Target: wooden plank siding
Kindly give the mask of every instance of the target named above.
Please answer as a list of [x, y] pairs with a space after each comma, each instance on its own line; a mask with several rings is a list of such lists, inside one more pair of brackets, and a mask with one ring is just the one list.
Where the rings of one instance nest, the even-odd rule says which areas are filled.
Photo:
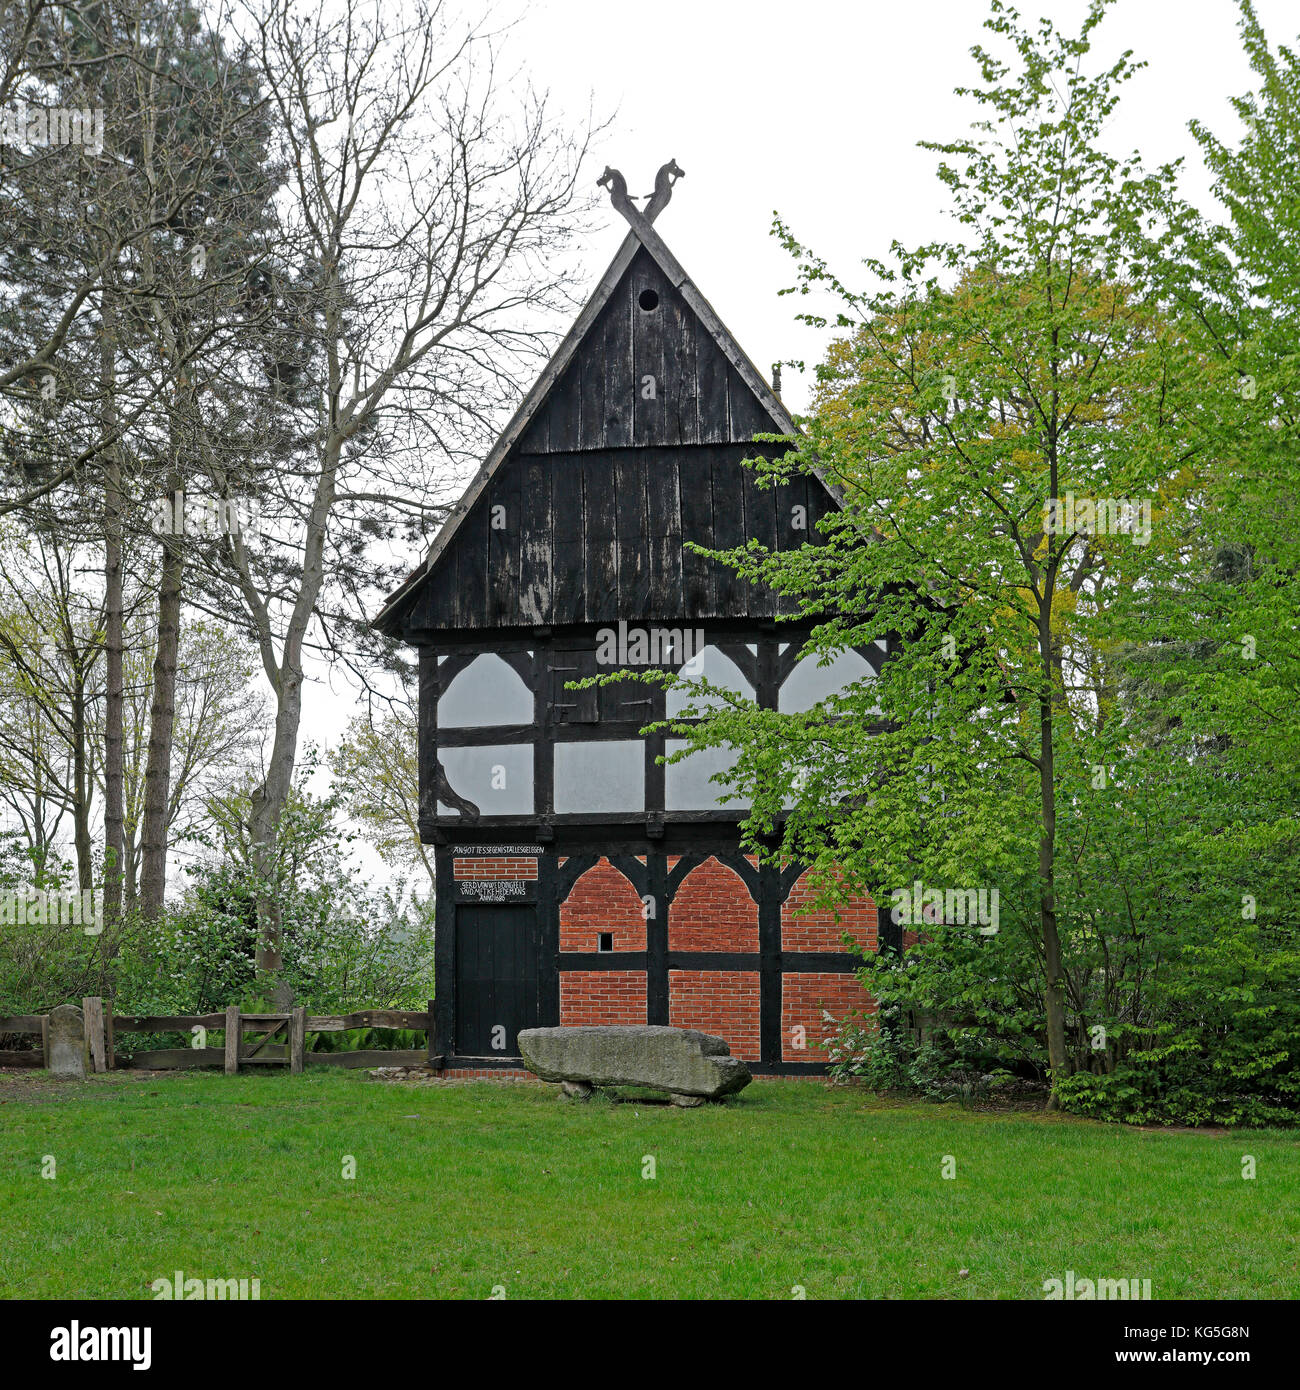
[[[757, 432], [774, 432], [780, 429], [741, 378], [710, 333], [645, 249], [639, 251], [570, 364], [514, 447], [516, 453], [530, 455], [748, 441]], [[646, 291], [658, 296], [655, 309], [642, 309], [639, 301]], [[646, 393], [646, 377], [654, 378], [653, 396]]]
[[[650, 528], [646, 489], [646, 469], [644, 456], [639, 452], [628, 451], [613, 456], [611, 467], [614, 489], [617, 568], [616, 588], [618, 603], [642, 609], [649, 605], [651, 590]], [[614, 616], [621, 616], [621, 606]]]
[[[551, 544], [553, 559], [551, 596], [543, 621], [550, 624], [558, 611], [575, 615], [570, 621], [585, 622], [585, 595], [586, 573], [583, 473], [578, 456], [562, 456], [557, 463], [552, 455], [550, 471], [552, 489]], [[473, 621], [470, 612], [483, 613], [485, 595], [465, 591], [462, 606], [466, 613], [462, 627], [491, 626]], [[439, 571], [425, 590], [429, 600], [436, 600], [441, 594], [446, 575]], [[518, 465], [513, 460], [506, 468]]]
[[611, 623], [623, 612], [619, 602], [618, 565], [615, 525], [615, 475], [610, 457], [603, 452], [583, 455], [581, 460], [585, 523], [581, 540], [585, 564], [585, 582], [583, 596], [583, 616], [587, 622]]
[[[760, 488], [743, 461], [753, 447], [736, 443], [711, 446], [592, 451], [511, 458], [471, 513], [443, 560], [423, 585], [407, 621], [409, 630], [478, 630], [668, 619], [769, 618], [790, 609], [772, 593], [741, 580], [729, 567], [684, 548], [687, 541], [720, 551], [742, 545], [752, 538], [781, 550], [819, 539], [814, 522], [834, 504], [803, 476], [776, 488]], [[512, 520], [507, 529], [492, 530], [489, 519], [498, 504]], [[807, 529], [795, 530], [797, 507]]]
[[543, 624], [551, 608], [553, 536], [551, 472], [546, 459], [541, 457], [522, 457], [519, 463], [523, 517], [519, 535], [520, 555], [519, 610], [524, 623]]
[[714, 536], [713, 473], [712, 449], [697, 448], [677, 454], [676, 463], [679, 475], [680, 525], [683, 544], [681, 593], [685, 607], [678, 607], [684, 616], [717, 616], [716, 596], [721, 576], [715, 576], [716, 564], [686, 547], [686, 543], [712, 544]]
[[[679, 470], [675, 464], [651, 458], [646, 460], [647, 496], [647, 527], [650, 537], [650, 585], [642, 616], [655, 616], [666, 611], [675, 598], [683, 592], [683, 553]], [[679, 608], [684, 600], [678, 599]]]
[[[760, 489], [742, 460], [764, 450], [752, 444], [754, 434], [779, 432], [778, 423], [656, 260], [640, 248], [568, 363], [419, 586], [402, 623], [408, 634], [668, 620], [769, 619], [791, 607], [740, 579], [729, 568], [684, 549], [687, 543], [725, 550], [754, 539], [783, 549], [816, 538], [814, 519], [836, 504], [820, 482], [800, 476], [781, 489]], [[795, 507], [802, 507], [808, 529], [796, 531], [791, 523]], [[655, 296], [651, 309], [640, 304], [646, 294]]]

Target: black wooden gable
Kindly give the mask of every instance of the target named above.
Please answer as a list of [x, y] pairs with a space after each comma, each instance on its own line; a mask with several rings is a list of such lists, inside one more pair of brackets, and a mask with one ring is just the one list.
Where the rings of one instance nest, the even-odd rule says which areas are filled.
[[649, 250], [634, 233], [435, 543], [425, 566], [392, 597], [376, 625], [393, 635], [642, 620], [765, 619], [785, 609], [774, 594], [745, 583], [729, 568], [684, 548], [687, 541], [722, 550], [754, 538], [771, 548], [792, 548], [817, 539], [816, 521], [837, 503], [819, 478], [800, 476], [782, 487], [763, 489], [741, 460], [775, 446], [753, 446], [754, 434], [794, 432], [792, 420], [656, 236]]
[[676, 287], [645, 249], [641, 247], [558, 382], [517, 444], [521, 453], [543, 454], [624, 448], [750, 442], [756, 433], [782, 432], [784, 426], [774, 420]]

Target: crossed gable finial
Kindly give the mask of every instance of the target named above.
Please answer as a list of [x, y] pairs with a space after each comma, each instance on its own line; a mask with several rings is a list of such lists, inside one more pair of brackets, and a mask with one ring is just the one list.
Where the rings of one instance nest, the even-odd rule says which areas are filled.
[[613, 206], [635, 227], [642, 219], [648, 224], [654, 220], [671, 199], [673, 184], [685, 174], [674, 159], [670, 159], [657, 172], [653, 194], [647, 195], [649, 200], [643, 212], [636, 208], [628, 192], [626, 179], [617, 169], [607, 166], [597, 184], [608, 188]]

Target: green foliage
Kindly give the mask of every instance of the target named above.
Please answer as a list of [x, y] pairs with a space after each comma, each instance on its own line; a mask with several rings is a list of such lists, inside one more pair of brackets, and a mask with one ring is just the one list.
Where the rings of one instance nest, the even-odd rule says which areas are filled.
[[[381, 1029], [373, 1028], [314, 1034], [310, 1035], [308, 1051], [323, 1053], [332, 1053], [374, 1050], [418, 1050], [426, 1047], [427, 1033], [411, 1029]], [[424, 1002], [411, 1007], [424, 1007]]]
[[1230, 922], [1203, 945], [1184, 945], [1157, 985], [1151, 1009], [1157, 1020], [1148, 1039], [1111, 1072], [1077, 1072], [1062, 1085], [1066, 1105], [1080, 1113], [1130, 1122], [1243, 1125], [1295, 1125], [1300, 1119], [1300, 938], [1294, 931], [1274, 940], [1254, 922]]
[[[869, 959], [862, 973], [887, 1025], [855, 1023], [840, 1041], [840, 1070], [937, 1093], [1004, 1069], [1051, 1081], [1055, 1101], [1120, 1118], [1261, 1123], [1297, 1118], [1295, 1012], [1284, 997], [1300, 915], [1296, 613], [1300, 610], [1295, 329], [1300, 323], [1300, 202], [1284, 192], [1278, 141], [1294, 156], [1300, 72], [1292, 56], [1272, 57], [1243, 5], [1248, 50], [1262, 78], [1250, 136], [1236, 153], [1203, 137], [1235, 226], [1208, 228], [1175, 197], [1175, 172], [1108, 155], [1100, 143], [1133, 60], [1089, 73], [1090, 35], [1108, 6], [1094, 2], [1078, 39], [994, 3], [988, 28], [1013, 49], [1010, 64], [977, 47], [982, 85], [968, 92], [985, 110], [971, 138], [935, 146], [962, 237], [867, 261], [876, 288], [850, 290], [779, 222], [776, 231], [799, 262], [798, 295], [829, 296], [835, 311], [799, 317], [841, 331], [822, 364], [805, 438], [782, 442], [754, 466], [762, 483], [813, 470], [840, 486], [845, 506], [822, 523], [822, 545], [768, 552], [755, 544], [721, 558], [794, 599], [812, 630], [803, 652], [822, 658], [890, 636], [883, 672], [802, 714], [783, 714], [679, 677], [695, 704], [671, 729], [694, 749], [731, 748], [730, 787], [752, 800], [747, 845], [766, 861], [810, 864], [825, 907], [865, 890], [883, 904], [906, 885], [999, 892], [1001, 921], [991, 937], [962, 922], [911, 921], [905, 960]], [[1063, 509], [1068, 498], [1105, 504], [1105, 523]]]
[[[258, 893], [272, 892], [281, 910], [285, 936], [285, 976], [298, 1003], [317, 1013], [342, 1013], [368, 1008], [423, 1008], [433, 993], [433, 897], [370, 890], [359, 878], [349, 856], [350, 837], [338, 827], [336, 801], [296, 791], [282, 821], [278, 857], [269, 879], [256, 874], [246, 838], [247, 793], [237, 790], [211, 803], [213, 831], [190, 838], [208, 850], [208, 857], [189, 867], [190, 882], [183, 896], [156, 920], [147, 923], [130, 914], [95, 938], [72, 926], [32, 926], [15, 929], [0, 954], [0, 1012], [40, 1012], [90, 993], [112, 998], [119, 1013], [190, 1014], [218, 1012], [233, 1003], [250, 1012], [271, 1010], [272, 1002], [259, 997], [255, 965]], [[30, 873], [16, 844], [0, 840], [0, 889]], [[418, 1047], [415, 1036], [376, 1030], [367, 1047]], [[336, 1035], [317, 1047], [360, 1046], [359, 1035]], [[168, 1046], [164, 1035], [153, 1035], [147, 1046]]]
[[418, 826], [418, 737], [416, 713], [410, 704], [403, 704], [385, 716], [369, 715], [354, 718], [330, 756], [330, 770], [348, 813], [387, 862], [424, 870], [431, 884], [435, 880], [434, 866], [421, 841]]
[[[87, 934], [82, 925], [59, 919], [61, 912], [41, 913], [57, 920], [36, 920], [24, 909], [25, 922], [0, 920], [0, 1014], [42, 1013], [59, 1004], [106, 992], [102, 986], [111, 978], [110, 961], [132, 936], [132, 924], [108, 926], [101, 935]], [[21, 832], [0, 831], [0, 895], [16, 894], [25, 901], [37, 890], [52, 895], [76, 890], [75, 867], [58, 858], [32, 851]]]
[[248, 837], [249, 789], [242, 788], [212, 803], [214, 833], [204, 838], [214, 857], [191, 870], [191, 887], [172, 921], [177, 958], [188, 962], [186, 991], [212, 1009], [240, 1000], [250, 1007], [256, 999], [257, 901], [270, 897], [279, 908], [284, 950], [283, 976], [298, 1002], [317, 1012], [346, 1012], [361, 1008], [423, 1007], [432, 993], [432, 894], [404, 896], [390, 889], [372, 891], [360, 880], [349, 855], [354, 836], [338, 826], [338, 797], [315, 797], [301, 786], [315, 766], [309, 756], [280, 822], [275, 859], [268, 873], [257, 870]]

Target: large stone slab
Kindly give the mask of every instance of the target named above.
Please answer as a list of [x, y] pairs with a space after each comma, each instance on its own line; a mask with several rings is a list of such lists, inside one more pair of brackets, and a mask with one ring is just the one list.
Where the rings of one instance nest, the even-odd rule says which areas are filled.
[[674, 1095], [715, 1099], [739, 1091], [753, 1079], [744, 1062], [730, 1056], [726, 1040], [698, 1031], [662, 1026], [583, 1026], [522, 1030], [517, 1041], [525, 1066], [543, 1080], [599, 1087], [630, 1085], [664, 1091]]
[[60, 1005], [51, 1010], [49, 1017], [48, 1032], [49, 1054], [46, 1058], [46, 1069], [54, 1076], [85, 1080], [85, 1036], [82, 1010], [73, 1005]]

